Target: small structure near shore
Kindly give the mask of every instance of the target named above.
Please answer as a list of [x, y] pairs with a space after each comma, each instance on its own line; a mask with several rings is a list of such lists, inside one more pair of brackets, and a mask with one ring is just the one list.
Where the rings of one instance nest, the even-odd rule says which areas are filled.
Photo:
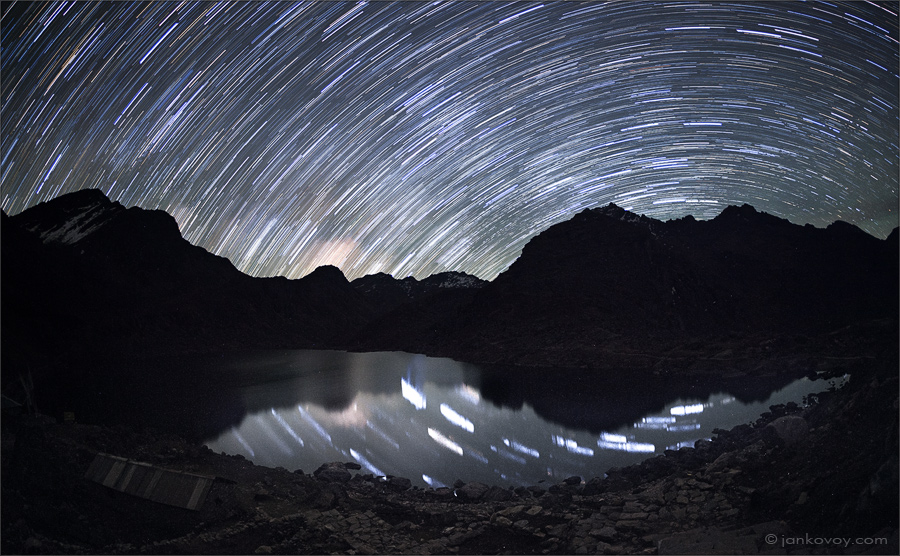
[[135, 461], [104, 453], [97, 454], [85, 474], [85, 478], [110, 488], [153, 501], [192, 510], [200, 509], [216, 477], [164, 469], [142, 462]]

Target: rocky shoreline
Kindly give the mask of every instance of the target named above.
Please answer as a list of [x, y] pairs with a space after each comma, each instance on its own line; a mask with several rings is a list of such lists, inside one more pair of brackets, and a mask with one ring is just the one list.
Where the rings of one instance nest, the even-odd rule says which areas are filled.
[[[43, 417], [4, 417], [2, 453], [2, 553], [110, 553], [490, 554], [682, 554], [686, 553], [779, 554], [897, 554], [898, 382], [896, 371], [886, 364], [868, 372], [858, 372], [842, 389], [824, 393], [806, 405], [775, 406], [755, 422], [715, 433], [713, 439], [655, 457], [633, 466], [610, 470], [605, 478], [572, 477], [560, 483], [507, 488], [459, 480], [453, 488], [421, 489], [402, 477], [376, 477], [359, 472], [355, 463], [329, 463], [312, 472], [257, 466], [241, 457], [218, 454], [169, 434], [59, 422]], [[196, 511], [160, 504], [109, 489], [83, 477], [97, 451], [167, 468], [217, 477], [203, 505]]]

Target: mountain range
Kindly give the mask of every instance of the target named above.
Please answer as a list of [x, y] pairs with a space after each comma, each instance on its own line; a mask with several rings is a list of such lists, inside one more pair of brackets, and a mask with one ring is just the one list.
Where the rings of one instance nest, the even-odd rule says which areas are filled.
[[659, 352], [664, 345], [710, 343], [717, 338], [819, 335], [862, 321], [898, 317], [898, 229], [882, 241], [845, 222], [836, 222], [824, 229], [796, 225], [748, 206], [729, 206], [713, 220], [698, 221], [690, 217], [664, 222], [631, 213], [612, 205], [585, 211], [532, 237], [511, 267], [475, 293], [470, 303], [454, 308], [444, 307], [430, 312], [423, 302], [387, 317], [359, 342], [368, 350], [386, 344], [410, 351], [432, 352], [473, 361], [554, 366], [597, 366], [602, 354], [612, 352]]
[[377, 274], [348, 281], [339, 269], [327, 265], [300, 279], [250, 277], [237, 270], [230, 261], [191, 244], [181, 236], [175, 219], [163, 211], [126, 208], [97, 190], [81, 190], [38, 205], [13, 216], [2, 214], [2, 363], [4, 388], [28, 371], [45, 383], [90, 370], [92, 361], [145, 354], [207, 352], [264, 348], [300, 348], [409, 351], [479, 363], [556, 367], [658, 366], [659, 361], [710, 359], [722, 348], [725, 359], [737, 340], [762, 353], [788, 338], [793, 344], [859, 323], [887, 320], [895, 330], [898, 311], [898, 229], [882, 241], [843, 221], [821, 228], [796, 225], [748, 206], [728, 206], [716, 218], [702, 222], [690, 217], [664, 222], [630, 213], [614, 205], [584, 211], [532, 237], [514, 263], [490, 283], [460, 272], [441, 273], [422, 280]]

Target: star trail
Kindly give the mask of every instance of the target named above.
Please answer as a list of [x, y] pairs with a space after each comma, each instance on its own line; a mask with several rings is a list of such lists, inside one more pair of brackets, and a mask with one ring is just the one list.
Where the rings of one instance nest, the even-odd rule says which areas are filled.
[[634, 212], [664, 220], [688, 215], [711, 219], [729, 204], [746, 204], [795, 222], [824, 226], [840, 218], [883, 238], [898, 224], [898, 4], [809, 2], [682, 3], [464, 2], [182, 2], [5, 2], [2, 17], [2, 209], [11, 215], [67, 192], [96, 187], [121, 204], [172, 213], [187, 241], [227, 258], [248, 275], [302, 277], [325, 263], [338, 266], [349, 279], [382, 271], [403, 278], [456, 269], [490, 280], [512, 263], [530, 237], [584, 209], [615, 203]]

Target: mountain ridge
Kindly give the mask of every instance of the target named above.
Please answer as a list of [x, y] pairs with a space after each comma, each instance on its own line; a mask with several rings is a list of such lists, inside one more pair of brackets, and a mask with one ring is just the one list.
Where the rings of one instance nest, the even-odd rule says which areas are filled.
[[633, 214], [613, 204], [580, 212], [532, 237], [508, 269], [489, 282], [455, 271], [421, 279], [371, 275], [349, 281], [337, 267], [323, 266], [301, 279], [250, 277], [228, 261], [184, 240], [173, 217], [163, 211], [124, 207], [91, 190], [65, 195], [2, 220], [3, 305], [3, 387], [31, 368], [45, 386], [88, 379], [92, 360], [148, 354], [259, 349], [343, 349], [359, 351], [409, 351], [479, 363], [536, 367], [590, 367], [622, 372], [631, 366], [665, 372], [684, 372], [719, 365], [716, 352], [747, 348], [748, 361], [777, 345], [797, 346], [778, 338], [819, 338], [843, 327], [886, 319], [897, 325], [898, 230], [882, 241], [845, 222], [822, 228], [796, 225], [747, 205], [728, 207], [714, 219], [703, 221], [688, 217], [665, 222]]
[[[840, 222], [823, 229], [796, 225], [748, 206], [729, 207], [712, 220], [698, 221], [690, 217], [665, 222], [633, 215], [611, 204], [597, 209], [587, 209], [529, 239], [517, 261], [477, 293], [471, 303], [452, 320], [414, 318], [421, 310], [395, 314], [360, 338], [360, 349], [372, 349], [383, 343], [403, 345], [403, 349], [484, 362], [553, 365], [593, 366], [604, 352], [600, 344], [616, 351], [646, 351], [645, 347], [725, 335], [748, 336], [821, 334], [863, 320], [897, 316], [897, 234], [882, 241], [851, 225]], [[411, 342], [416, 330], [431, 331]]]

